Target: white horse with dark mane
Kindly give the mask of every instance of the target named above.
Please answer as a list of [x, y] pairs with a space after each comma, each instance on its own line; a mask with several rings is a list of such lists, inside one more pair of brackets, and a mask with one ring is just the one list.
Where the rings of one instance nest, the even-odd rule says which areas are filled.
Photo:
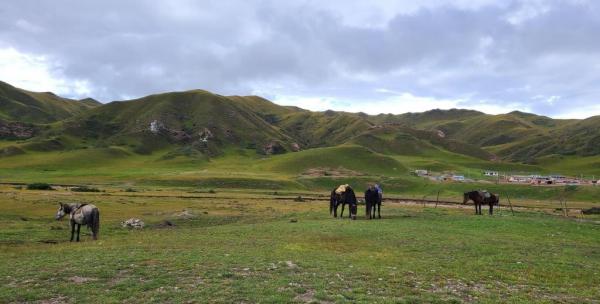
[[67, 214], [69, 214], [71, 230], [71, 237], [70, 241], [73, 241], [75, 232], [75, 227], [77, 224], [77, 236], [76, 241], [79, 242], [80, 238], [80, 229], [81, 225], [85, 225], [92, 230], [92, 235], [94, 240], [97, 240], [99, 231], [99, 224], [100, 220], [99, 215], [99, 211], [97, 207], [91, 204], [66, 204], [60, 203], [60, 207], [55, 216], [56, 220], [59, 220]]

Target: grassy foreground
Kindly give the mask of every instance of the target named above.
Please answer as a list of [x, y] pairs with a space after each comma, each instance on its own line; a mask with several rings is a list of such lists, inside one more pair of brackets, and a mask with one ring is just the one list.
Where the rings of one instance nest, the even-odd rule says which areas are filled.
[[[352, 303], [356, 302], [405, 303], [515, 302], [520, 303], [592, 303], [600, 298], [600, 226], [595, 219], [576, 221], [534, 211], [518, 211], [514, 217], [505, 209], [495, 216], [474, 216], [473, 209], [411, 206], [387, 203], [384, 207], [384, 220], [364, 221], [362, 207], [357, 221], [333, 219], [327, 215], [327, 203], [322, 201], [294, 202], [291, 197], [241, 193], [196, 194], [170, 190], [136, 193], [113, 191], [102, 193], [75, 193], [64, 191], [25, 191], [3, 187], [0, 195], [0, 302], [83, 303], [96, 302], [125, 303], [255, 303]], [[101, 240], [93, 242], [85, 232], [81, 243], [69, 243], [68, 223], [52, 220], [58, 201], [84, 201], [96, 204], [101, 210]], [[143, 218], [147, 225], [143, 230], [128, 230], [120, 227], [120, 222], [131, 217]], [[163, 220], [170, 220], [175, 226], [165, 226]]]

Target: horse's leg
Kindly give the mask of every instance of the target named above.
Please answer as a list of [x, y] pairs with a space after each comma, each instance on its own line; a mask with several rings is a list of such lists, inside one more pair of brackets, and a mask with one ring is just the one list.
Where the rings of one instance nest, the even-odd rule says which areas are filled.
[[345, 203], [342, 203], [342, 207], [340, 215], [340, 218], [343, 218], [343, 214], [345, 207]]
[[70, 222], [71, 228], [71, 236], [70, 241], [72, 242], [74, 239], [75, 228], [75, 224], [74, 221], [71, 220]]
[[492, 215], [493, 215], [493, 205], [491, 202], [489, 205], [489, 214]]
[[76, 241], [79, 242], [80, 240], [80, 230], [81, 224], [77, 224], [77, 236]]

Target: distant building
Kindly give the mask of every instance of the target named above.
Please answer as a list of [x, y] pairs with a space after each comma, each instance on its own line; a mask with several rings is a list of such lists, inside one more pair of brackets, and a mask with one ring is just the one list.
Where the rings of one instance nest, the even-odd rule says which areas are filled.
[[465, 181], [465, 177], [461, 175], [453, 175], [452, 178], [452, 180], [457, 181]]
[[516, 175], [512, 175], [514, 176], [510, 176], [508, 180], [509, 182], [518, 183], [528, 183], [535, 179], [536, 178], [534, 178], [530, 176]]
[[486, 176], [493, 176], [495, 177], [499, 175], [500, 174], [496, 171], [487, 171], [487, 170], [482, 173]]
[[429, 174], [428, 171], [429, 170], [417, 169], [419, 170], [415, 170], [415, 174], [418, 176], [425, 176]]

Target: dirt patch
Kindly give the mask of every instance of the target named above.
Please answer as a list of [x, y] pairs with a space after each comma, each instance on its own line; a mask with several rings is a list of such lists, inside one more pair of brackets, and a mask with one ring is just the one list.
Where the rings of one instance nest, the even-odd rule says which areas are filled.
[[72, 276], [74, 277], [70, 277], [69, 280], [76, 284], [81, 284], [92, 281], [96, 281], [98, 279], [94, 278], [84, 277], [76, 276]]
[[168, 220], [164, 220], [154, 226], [156, 228], [174, 228], [177, 226], [174, 223]]
[[192, 212], [186, 209], [185, 209], [182, 211], [174, 214], [174, 216], [183, 219], [190, 219], [196, 217], [197, 217], [197, 215], [192, 213]]
[[297, 295], [294, 299], [296, 301], [302, 302], [305, 303], [312, 303], [316, 301], [315, 297], [314, 299], [315, 293], [315, 291], [311, 289], [307, 289], [305, 293]]
[[126, 269], [122, 269], [117, 273], [115, 277], [114, 277], [110, 280], [108, 285], [111, 286], [111, 287], [116, 285], [127, 279], [129, 276], [130, 271]]
[[315, 298], [315, 294], [316, 294], [315, 290], [311, 289], [307, 289], [304, 293], [300, 294], [297, 295], [294, 299], [294, 301], [304, 303], [316, 303], [325, 304], [334, 303], [332, 302], [319, 300]]
[[48, 239], [44, 240], [40, 240], [39, 242], [41, 243], [50, 244], [57, 244], [60, 242], [57, 240]]
[[342, 167], [334, 168], [323, 167], [314, 168], [308, 169], [301, 174], [301, 176], [312, 177], [318, 177], [327, 176], [338, 177], [361, 176], [365, 176], [365, 174], [363, 173], [347, 169]]
[[56, 304], [70, 303], [74, 302], [72, 301], [68, 298], [64, 296], [60, 296], [52, 298], [38, 301], [37, 301], [34, 303], [43, 304]]

